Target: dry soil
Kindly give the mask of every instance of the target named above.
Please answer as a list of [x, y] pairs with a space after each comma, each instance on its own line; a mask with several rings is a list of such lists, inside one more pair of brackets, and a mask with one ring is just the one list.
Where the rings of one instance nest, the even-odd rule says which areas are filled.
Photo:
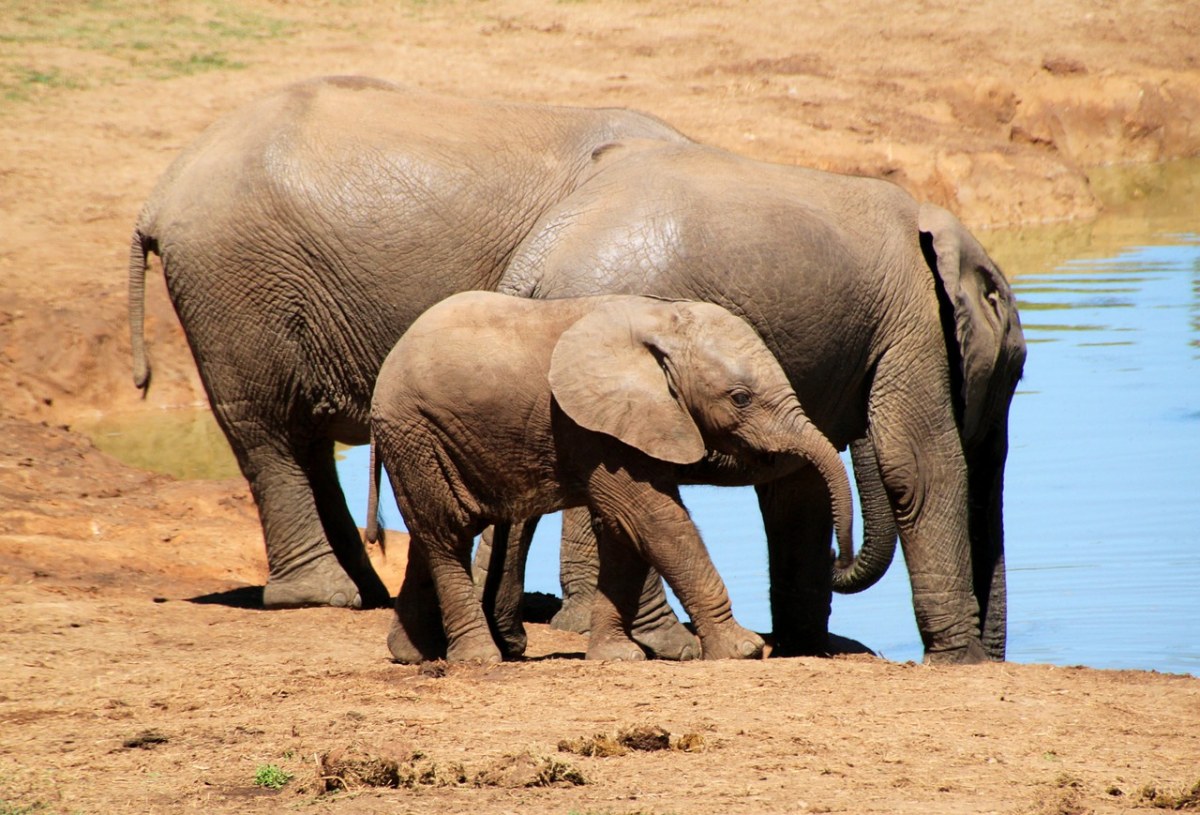
[[[265, 568], [260, 532], [244, 481], [180, 481], [123, 465], [99, 452], [76, 428], [109, 411], [141, 416], [205, 401], [160, 277], [151, 279], [149, 331], [157, 381], [144, 401], [130, 383], [124, 290], [129, 232], [143, 199], [173, 156], [216, 117], [275, 85], [322, 73], [362, 73], [467, 96], [638, 108], [658, 114], [694, 137], [760, 158], [884, 176], [953, 209], [975, 228], [1092, 217], [1104, 206], [1087, 179], [1092, 168], [1118, 162], [1158, 162], [1200, 153], [1200, 11], [1191, 0], [982, 0], [969, 4], [924, 0], [488, 2], [285, 0], [55, 3], [0, 0], [0, 617], [0, 812], [450, 812], [705, 813], [744, 812], [1083, 813], [1200, 806], [1200, 678], [1015, 664], [943, 669], [863, 657], [693, 664], [593, 664], [582, 661], [582, 638], [532, 625], [530, 660], [491, 667], [397, 666], [386, 660], [387, 613], [320, 609], [265, 612], [256, 606]], [[393, 588], [404, 545], [397, 541], [382, 566]], [[291, 778], [278, 791], [262, 784], [272, 766]]]

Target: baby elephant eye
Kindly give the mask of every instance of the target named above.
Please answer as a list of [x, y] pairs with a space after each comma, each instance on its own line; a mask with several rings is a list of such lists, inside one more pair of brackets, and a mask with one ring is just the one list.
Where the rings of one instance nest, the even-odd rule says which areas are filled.
[[735, 390], [730, 395], [731, 400], [736, 407], [740, 408], [744, 408], [750, 405], [751, 401], [751, 395], [747, 392], [743, 390]]

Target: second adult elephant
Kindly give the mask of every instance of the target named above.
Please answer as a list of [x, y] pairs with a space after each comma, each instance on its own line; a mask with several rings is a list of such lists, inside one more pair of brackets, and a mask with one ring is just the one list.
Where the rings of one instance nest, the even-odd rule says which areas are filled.
[[[910, 577], [918, 626], [929, 660], [1003, 659], [1006, 615], [1002, 506], [1008, 410], [1025, 361], [1025, 343], [1011, 288], [977, 240], [945, 209], [920, 203], [889, 182], [751, 161], [718, 149], [662, 144], [615, 162], [541, 218], [509, 263], [499, 291], [525, 296], [556, 298], [615, 291], [708, 300], [746, 317], [781, 362], [811, 418], [838, 448], [852, 444], [861, 484], [880, 486], [864, 498], [877, 543], [886, 545], [898, 529]], [[820, 486], [804, 471], [757, 486], [768, 537], [772, 617], [781, 652], [810, 653], [825, 650], [830, 607], [829, 510]]]

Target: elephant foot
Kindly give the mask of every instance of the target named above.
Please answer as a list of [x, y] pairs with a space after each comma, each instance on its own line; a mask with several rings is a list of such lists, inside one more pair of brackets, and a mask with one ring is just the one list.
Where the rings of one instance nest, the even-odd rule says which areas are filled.
[[826, 630], [809, 632], [800, 634], [795, 632], [787, 633], [776, 631], [772, 652], [772, 657], [829, 657], [832, 653], [830, 635]]
[[435, 626], [409, 613], [400, 612], [394, 617], [387, 638], [387, 642], [393, 661], [404, 664], [416, 664], [446, 657], [447, 653], [447, 643], [439, 620]]
[[766, 642], [758, 634], [735, 623], [729, 623], [712, 632], [701, 636], [702, 653], [704, 660], [723, 659], [757, 659], [762, 658]]
[[359, 588], [361, 603], [355, 608], [372, 609], [388, 608], [392, 603], [392, 597], [386, 586], [372, 568], [368, 574], [363, 575], [356, 582]]
[[700, 642], [689, 629], [677, 620], [673, 619], [666, 624], [632, 631], [632, 638], [656, 659], [683, 661], [701, 658], [702, 652]]
[[359, 609], [363, 607], [363, 601], [358, 587], [342, 568], [331, 552], [314, 560], [301, 569], [282, 576], [269, 577], [263, 593], [263, 606], [268, 609], [278, 609], [317, 606], [345, 607]]
[[527, 636], [522, 625], [520, 630], [508, 630], [495, 632], [495, 641], [499, 644], [502, 655], [505, 660], [516, 660], [523, 657], [527, 649]]
[[554, 629], [585, 634], [590, 630], [591, 622], [591, 597], [583, 598], [579, 595], [573, 594], [564, 597], [563, 603], [561, 607], [551, 620], [550, 626]]
[[491, 635], [486, 629], [482, 632], [472, 632], [455, 637], [447, 649], [446, 660], [452, 662], [496, 663], [502, 661], [502, 656]]
[[925, 664], [979, 664], [991, 661], [987, 652], [981, 643], [976, 639], [972, 639], [964, 646], [948, 649], [930, 650], [926, 652], [924, 659]]
[[598, 637], [594, 635], [590, 638], [585, 658], [589, 660], [612, 661], [642, 661], [646, 660], [646, 654], [637, 643], [624, 637]]

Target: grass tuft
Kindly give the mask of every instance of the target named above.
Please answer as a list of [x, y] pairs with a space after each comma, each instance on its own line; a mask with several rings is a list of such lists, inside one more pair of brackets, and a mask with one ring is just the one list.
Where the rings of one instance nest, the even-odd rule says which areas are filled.
[[266, 765], [260, 765], [256, 770], [254, 780], [255, 785], [270, 789], [278, 790], [285, 786], [293, 775], [273, 764]]
[[237, 70], [247, 66], [258, 44], [289, 37], [296, 26], [290, 21], [249, 10], [232, 0], [207, 0], [195, 5], [179, 6], [173, 3], [146, 4], [125, 0], [95, 0], [47, 5], [39, 0], [0, 0], [0, 18], [6, 21], [0, 36], [0, 99], [10, 102], [35, 102], [63, 91], [97, 87], [142, 78], [161, 80], [207, 72]]

